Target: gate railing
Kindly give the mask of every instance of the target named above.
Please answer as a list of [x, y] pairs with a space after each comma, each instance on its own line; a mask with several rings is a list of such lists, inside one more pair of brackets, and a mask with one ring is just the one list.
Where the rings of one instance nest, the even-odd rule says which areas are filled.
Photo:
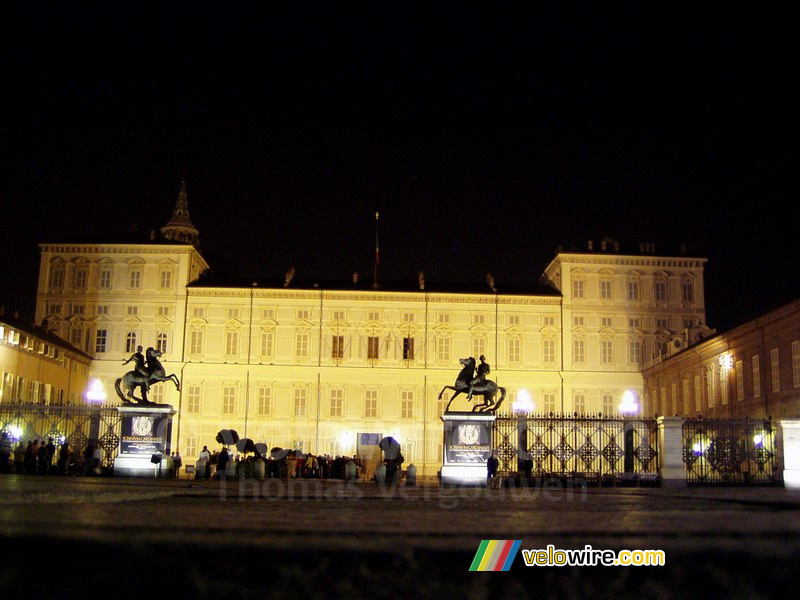
[[520, 415], [502, 414], [497, 416], [493, 432], [493, 448], [499, 461], [498, 475], [505, 476], [524, 471], [534, 477], [580, 477], [585, 479], [618, 481], [628, 477], [658, 478], [658, 427], [654, 419], [576, 415]]
[[771, 420], [743, 419], [734, 420], [706, 419], [686, 419], [683, 424], [683, 457], [689, 485], [776, 485], [776, 455], [775, 432]]
[[26, 441], [33, 440], [47, 441], [51, 437], [58, 448], [65, 440], [74, 456], [81, 457], [90, 441], [102, 450], [101, 466], [111, 468], [118, 452], [121, 423], [119, 412], [114, 408], [106, 408], [86, 406], [47, 406], [31, 404], [0, 404], [0, 431], [8, 433], [15, 445], [19, 439]]

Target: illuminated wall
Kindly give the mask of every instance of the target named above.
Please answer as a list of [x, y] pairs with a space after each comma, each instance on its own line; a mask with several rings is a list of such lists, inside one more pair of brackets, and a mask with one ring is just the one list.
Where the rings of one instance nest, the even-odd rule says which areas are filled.
[[17, 403], [51, 405], [76, 405], [82, 403], [84, 393], [87, 388], [91, 358], [78, 352], [42, 331], [17, 319], [0, 316], [0, 403], [7, 404]]
[[[455, 382], [461, 357], [485, 354], [493, 369], [490, 377], [509, 391], [504, 405], [508, 410], [520, 389], [530, 391], [536, 412], [615, 413], [626, 389], [642, 392], [641, 362], [645, 351], [666, 331], [677, 333], [686, 320], [703, 321], [702, 260], [587, 254], [558, 254], [545, 273], [553, 289], [564, 290], [564, 306], [556, 290], [526, 294], [462, 293], [426, 290], [391, 291], [303, 288], [297, 281], [286, 287], [212, 287], [192, 284], [207, 265], [193, 246], [164, 244], [63, 246], [43, 244], [36, 321], [47, 318], [53, 329], [80, 342], [94, 357], [91, 374], [102, 381], [111, 402], [116, 399], [112, 382], [129, 368], [121, 365], [136, 345], [166, 347], [162, 362], [183, 381], [180, 394], [171, 383], [155, 384], [151, 398], [179, 409], [173, 432], [182, 455], [191, 461], [203, 446], [217, 447], [214, 437], [221, 428], [232, 428], [260, 443], [330, 455], [354, 453], [357, 432], [392, 434], [402, 443], [404, 457], [431, 476], [441, 465], [442, 412], [448, 397], [438, 400], [440, 389]], [[682, 281], [693, 281], [691, 301], [681, 301]], [[667, 281], [665, 301], [654, 300], [656, 282]], [[638, 283], [639, 299], [628, 299], [629, 281]], [[450, 408], [463, 411], [471, 408], [462, 398]], [[639, 355], [629, 353], [631, 340], [640, 341]]]

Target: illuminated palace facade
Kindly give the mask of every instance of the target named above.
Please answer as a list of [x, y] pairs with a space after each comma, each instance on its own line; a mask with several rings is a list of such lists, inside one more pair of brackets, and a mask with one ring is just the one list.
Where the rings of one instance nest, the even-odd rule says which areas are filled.
[[[642, 365], [678, 339], [690, 340], [704, 330], [703, 258], [657, 256], [645, 245], [636, 253], [623, 253], [612, 240], [572, 252], [559, 251], [544, 271], [540, 285], [517, 289], [495, 289], [492, 279], [480, 289], [437, 285], [420, 278], [407, 286], [361, 282], [332, 285], [303, 282], [289, 274], [281, 281], [222, 282], [203, 275], [209, 267], [197, 248], [197, 232], [189, 218], [185, 191], [182, 187], [173, 216], [156, 241], [119, 244], [42, 244], [35, 320], [93, 357], [90, 376], [102, 382], [110, 404], [118, 403], [113, 382], [132, 366], [121, 366], [139, 345], [161, 349], [167, 374], [175, 373], [183, 383], [179, 392], [170, 382], [153, 385], [149, 399], [176, 407], [172, 446], [190, 461], [206, 445], [214, 449], [217, 431], [228, 427], [257, 442], [319, 454], [355, 454], [357, 433], [392, 435], [401, 442], [404, 456], [426, 475], [434, 475], [441, 465], [442, 425], [440, 419], [450, 395], [438, 396], [444, 385], [452, 385], [460, 369], [459, 358], [484, 354], [492, 369], [489, 377], [508, 390], [503, 409], [510, 409], [522, 389], [531, 395], [536, 413], [615, 413], [626, 389], [643, 394]], [[470, 410], [463, 395], [455, 400], [450, 410]]]

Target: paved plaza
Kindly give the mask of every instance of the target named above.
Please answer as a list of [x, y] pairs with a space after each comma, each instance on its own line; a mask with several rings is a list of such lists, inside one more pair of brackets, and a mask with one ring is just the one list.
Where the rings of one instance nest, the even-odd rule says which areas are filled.
[[[800, 552], [800, 493], [780, 488], [536, 488], [530, 489], [440, 488], [433, 482], [387, 489], [367, 482], [284, 480], [216, 482], [188, 480], [18, 476], [0, 476], [0, 524], [5, 551], [0, 572], [1, 587], [36, 597], [69, 591], [68, 596], [108, 593], [129, 598], [182, 590], [191, 598], [251, 597], [454, 598], [603, 598], [642, 592], [653, 598], [715, 597], [772, 598], [785, 586], [794, 584]], [[480, 543], [483, 539], [519, 539], [522, 549], [562, 549], [665, 550], [666, 565], [658, 567], [526, 567], [520, 553], [507, 573], [468, 572]]]

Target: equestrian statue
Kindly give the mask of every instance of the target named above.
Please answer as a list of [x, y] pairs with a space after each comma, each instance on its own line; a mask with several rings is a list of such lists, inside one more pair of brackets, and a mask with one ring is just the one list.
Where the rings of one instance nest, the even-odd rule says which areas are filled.
[[[133, 404], [146, 405], [156, 404], [148, 400], [147, 394], [152, 384], [171, 380], [175, 385], [177, 390], [180, 391], [180, 381], [175, 374], [166, 375], [166, 371], [158, 358], [162, 356], [162, 352], [151, 347], [146, 350], [146, 359], [142, 352], [142, 346], [138, 346], [137, 351], [122, 364], [125, 365], [133, 361], [135, 365], [135, 369], [126, 373], [115, 381], [115, 388], [118, 395], [125, 405]], [[134, 394], [135, 388], [140, 388], [142, 397], [138, 398]], [[122, 387], [126, 390], [127, 394], [123, 394]]]
[[[455, 392], [448, 403], [445, 412], [449, 411], [450, 406], [455, 398], [463, 393], [467, 394], [467, 399], [471, 401], [474, 395], [483, 396], [483, 402], [472, 407], [472, 412], [478, 412], [493, 413], [499, 408], [506, 396], [506, 388], [497, 385], [494, 381], [485, 378], [491, 369], [482, 354], [480, 358], [481, 362], [476, 373], [476, 363], [475, 358], [471, 357], [459, 359], [462, 369], [456, 379], [454, 386], [444, 386], [438, 397], [441, 399], [445, 391], [449, 389]], [[498, 402], [493, 401], [499, 389], [501, 394]]]

